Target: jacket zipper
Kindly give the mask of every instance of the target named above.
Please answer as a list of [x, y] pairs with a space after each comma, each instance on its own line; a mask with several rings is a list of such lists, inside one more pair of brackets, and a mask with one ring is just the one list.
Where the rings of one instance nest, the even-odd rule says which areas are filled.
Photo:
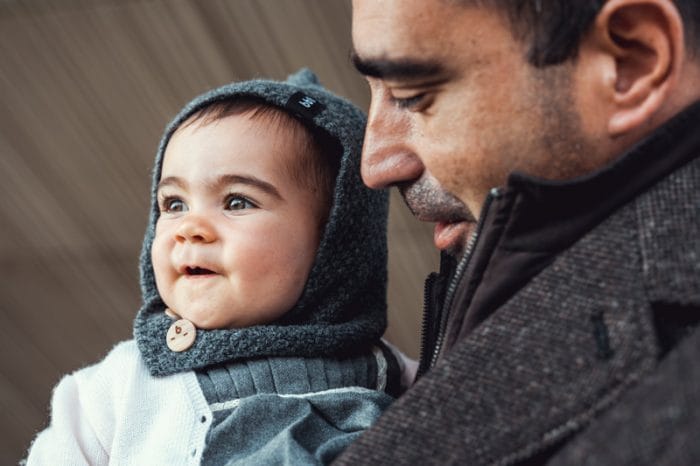
[[435, 283], [439, 276], [436, 272], [431, 272], [426, 279], [424, 283], [424, 290], [423, 315], [421, 329], [421, 340], [419, 366], [416, 375], [415, 380], [417, 380], [427, 371], [428, 367], [426, 367], [427, 361], [426, 351], [432, 346], [433, 331], [431, 325], [432, 320], [440, 315], [440, 308], [433, 312], [435, 307], [431, 305], [433, 300], [433, 288]]
[[[421, 348], [421, 356], [420, 367], [424, 368], [423, 373], [433, 367], [436, 363], [440, 355], [444, 342], [446, 329], [449, 316], [451, 312], [452, 300], [465, 271], [471, 260], [475, 246], [484, 226], [485, 219], [492, 203], [501, 194], [499, 188], [492, 188], [484, 202], [484, 206], [475, 230], [469, 240], [464, 255], [458, 264], [447, 290], [442, 308], [436, 314], [436, 316], [430, 316], [431, 313], [428, 308], [424, 309], [424, 314], [423, 329], [429, 328], [428, 318], [433, 317], [438, 317], [440, 321], [432, 353], [429, 362], [427, 360], [427, 348]], [[429, 300], [426, 292], [426, 298], [424, 304], [429, 308]], [[422, 337], [423, 344], [429, 343], [425, 335]]]

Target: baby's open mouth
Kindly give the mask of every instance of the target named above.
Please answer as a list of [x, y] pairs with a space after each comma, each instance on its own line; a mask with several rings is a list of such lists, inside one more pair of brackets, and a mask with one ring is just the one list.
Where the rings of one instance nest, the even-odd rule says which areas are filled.
[[188, 266], [187, 268], [186, 266], [186, 274], [189, 275], [204, 275], [215, 274], [215, 272], [211, 270], [205, 268], [197, 267], [198, 266], [192, 267]]

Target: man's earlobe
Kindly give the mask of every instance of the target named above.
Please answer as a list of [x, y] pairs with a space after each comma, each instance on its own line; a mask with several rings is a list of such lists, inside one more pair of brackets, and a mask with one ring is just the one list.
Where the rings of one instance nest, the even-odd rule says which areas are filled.
[[611, 110], [608, 121], [608, 131], [611, 137], [621, 136], [650, 122], [654, 116], [661, 108], [678, 78], [685, 51], [683, 35], [682, 17], [671, 0], [609, 0], [602, 9], [595, 22], [596, 33], [604, 37], [604, 41], [615, 62], [615, 77], [611, 83], [614, 87], [611, 91], [613, 98]]

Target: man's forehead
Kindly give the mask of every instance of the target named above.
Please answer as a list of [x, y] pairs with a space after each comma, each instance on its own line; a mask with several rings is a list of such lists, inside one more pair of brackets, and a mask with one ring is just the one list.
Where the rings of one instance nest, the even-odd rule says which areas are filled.
[[491, 49], [493, 45], [484, 40], [484, 19], [494, 19], [493, 11], [481, 8], [469, 8], [457, 3], [443, 0], [353, 0], [353, 45], [352, 62], [363, 75], [376, 78], [404, 80], [417, 79], [437, 79], [453, 74], [455, 70], [477, 60], [483, 49]]
[[375, 61], [379, 60], [413, 66], [425, 62], [433, 63], [444, 58], [449, 60], [465, 41], [470, 39], [471, 30], [478, 29], [479, 17], [485, 10], [465, 7], [445, 0], [353, 0], [353, 22], [352, 26], [354, 57], [360, 61]]
[[363, 58], [377, 58], [381, 56], [390, 59], [399, 59], [412, 51], [418, 54], [425, 43], [425, 38], [437, 30], [442, 12], [435, 8], [429, 8], [434, 3], [442, 3], [435, 0], [422, 0], [418, 3], [414, 0], [353, 0], [353, 42], [356, 54]]

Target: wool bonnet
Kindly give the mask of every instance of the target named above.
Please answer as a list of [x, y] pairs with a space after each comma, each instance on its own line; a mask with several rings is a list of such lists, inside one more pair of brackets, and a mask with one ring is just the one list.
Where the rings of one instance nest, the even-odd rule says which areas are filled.
[[[167, 127], [158, 149], [152, 176], [150, 215], [140, 257], [140, 280], [143, 302], [135, 320], [134, 335], [143, 358], [152, 374], [162, 376], [238, 359], [271, 356], [323, 356], [348, 354], [365, 349], [380, 338], [386, 327], [386, 295], [387, 265], [386, 227], [388, 208], [388, 192], [368, 189], [360, 179], [360, 158], [366, 118], [356, 106], [324, 89], [310, 70], [302, 69], [285, 81], [255, 80], [228, 84], [200, 95], [185, 106]], [[314, 262], [301, 297], [292, 309], [274, 322], [237, 329], [198, 330], [194, 346], [183, 352], [172, 352], [166, 344], [166, 333], [173, 320], [164, 313], [165, 306], [157, 290], [151, 259], [151, 249], [159, 212], [156, 195], [165, 150], [174, 131], [195, 112], [217, 101], [239, 96], [261, 100], [326, 133], [342, 145], [342, 155], [333, 193], [332, 205]]]

